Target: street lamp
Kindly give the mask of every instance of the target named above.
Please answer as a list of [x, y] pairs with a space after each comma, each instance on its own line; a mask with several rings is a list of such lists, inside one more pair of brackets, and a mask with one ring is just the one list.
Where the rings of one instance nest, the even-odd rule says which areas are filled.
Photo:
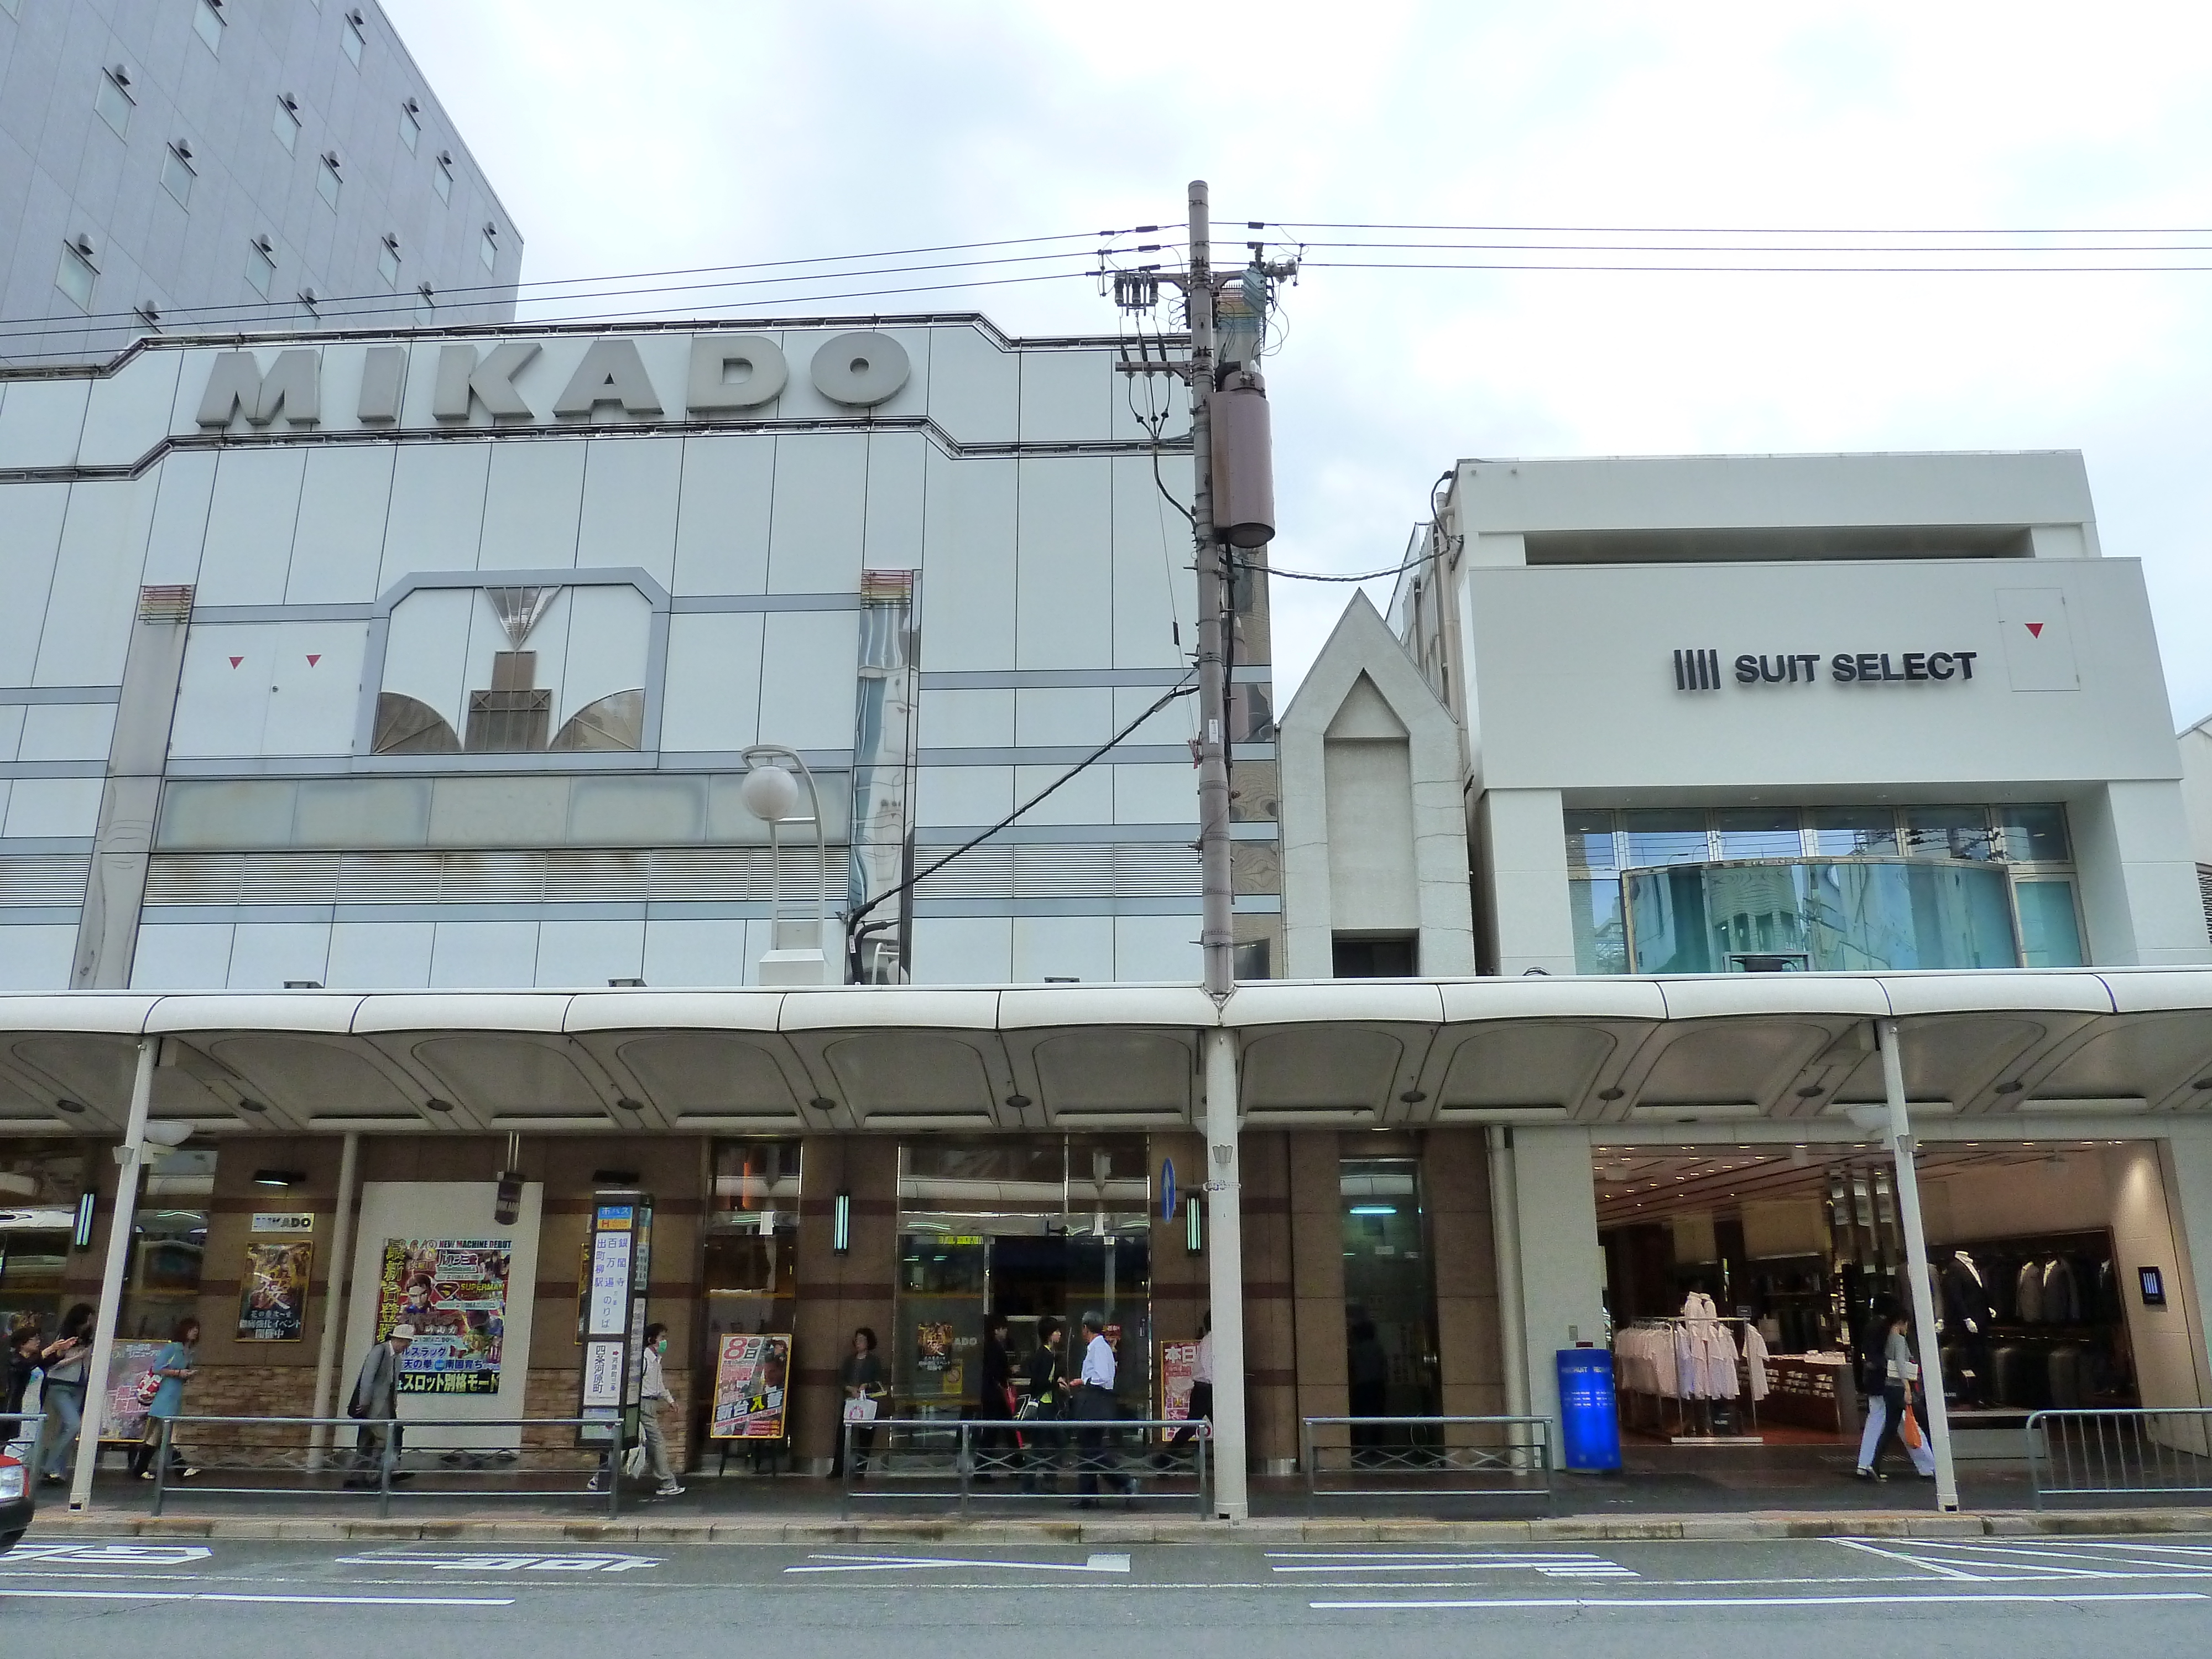
[[[809, 769], [796, 751], [782, 745], [762, 744], [749, 747], [743, 755], [748, 769], [739, 787], [739, 798], [745, 809], [769, 826], [771, 868], [771, 927], [769, 945], [758, 963], [757, 982], [765, 986], [817, 986], [826, 982], [826, 964], [823, 945], [829, 865], [825, 834], [818, 789]], [[805, 786], [817, 845], [818, 866], [811, 927], [804, 916], [786, 917], [777, 826], [793, 818], [801, 780]]]

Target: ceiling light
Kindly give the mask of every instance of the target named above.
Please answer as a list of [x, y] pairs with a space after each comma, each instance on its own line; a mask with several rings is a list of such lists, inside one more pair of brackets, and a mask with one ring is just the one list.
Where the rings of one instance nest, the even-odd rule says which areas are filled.
[[269, 1109], [265, 1103], [252, 1099], [241, 1097], [237, 1103], [240, 1110], [256, 1115], [265, 1114]]
[[451, 1114], [454, 1109], [453, 1103], [437, 1097], [430, 1097], [425, 1101], [425, 1108], [433, 1113], [442, 1114]]
[[82, 1115], [88, 1109], [82, 1103], [65, 1097], [56, 1099], [55, 1109], [64, 1114], [73, 1115]]
[[307, 1178], [303, 1172], [270, 1169], [256, 1170], [252, 1178], [252, 1183], [258, 1186], [277, 1188], [288, 1188], [305, 1183]]

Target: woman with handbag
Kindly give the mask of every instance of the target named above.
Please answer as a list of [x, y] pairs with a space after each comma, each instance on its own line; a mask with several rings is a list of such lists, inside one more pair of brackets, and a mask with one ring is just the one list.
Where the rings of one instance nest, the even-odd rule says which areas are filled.
[[[1012, 1422], [1018, 1414], [1012, 1358], [1006, 1344], [1011, 1323], [1004, 1314], [994, 1313], [986, 1317], [976, 1418], [990, 1423]], [[988, 1482], [995, 1478], [989, 1471], [1007, 1465], [1009, 1451], [1018, 1443], [1012, 1429], [988, 1428], [975, 1431], [974, 1444], [976, 1459], [975, 1480]], [[1018, 1455], [1010, 1460], [1018, 1468], [1020, 1461]]]
[[57, 1340], [43, 1348], [40, 1360], [44, 1376], [41, 1408], [45, 1413], [43, 1472], [46, 1481], [58, 1484], [69, 1476], [82, 1419], [88, 1364], [93, 1345], [94, 1310], [92, 1304], [81, 1303], [70, 1308], [63, 1321]]
[[[1033, 1423], [1048, 1422], [1064, 1415], [1064, 1327], [1059, 1319], [1048, 1316], [1039, 1322], [1037, 1347], [1030, 1357], [1025, 1375], [1025, 1396], [1017, 1412], [1021, 1419]], [[1025, 1459], [1021, 1488], [1025, 1494], [1056, 1487], [1059, 1471], [1066, 1453], [1066, 1431], [1033, 1427], [1025, 1433], [1025, 1441], [1037, 1454], [1034, 1466]]]
[[[161, 1445], [165, 1425], [180, 1415], [184, 1385], [197, 1371], [197, 1345], [202, 1331], [199, 1320], [188, 1316], [177, 1322], [169, 1343], [157, 1357], [146, 1381], [153, 1383], [143, 1438], [131, 1454], [131, 1473], [140, 1480], [154, 1480], [153, 1461]], [[172, 1440], [167, 1450], [168, 1468], [180, 1479], [190, 1480], [201, 1472], [181, 1459]]]
[[862, 1326], [854, 1330], [851, 1350], [840, 1366], [840, 1381], [843, 1395], [837, 1454], [833, 1464], [833, 1475], [842, 1474], [848, 1440], [853, 1448], [854, 1479], [864, 1476], [874, 1440], [874, 1424], [883, 1401], [888, 1395], [881, 1361], [877, 1353], [878, 1338], [872, 1328]]

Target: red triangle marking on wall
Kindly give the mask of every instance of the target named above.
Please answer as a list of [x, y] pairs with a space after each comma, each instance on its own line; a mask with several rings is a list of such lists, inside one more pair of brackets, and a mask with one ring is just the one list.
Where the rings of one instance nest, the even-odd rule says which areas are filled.
[[2033, 637], [2039, 638], [2040, 634], [2045, 624], [2039, 623], [2028, 623], [2025, 624]]
[[319, 661], [319, 653], [309, 653], [307, 657], [307, 660], [311, 667], [317, 665]]
[[244, 659], [242, 656], [233, 655], [228, 658], [229, 665], [234, 669], [240, 665]]

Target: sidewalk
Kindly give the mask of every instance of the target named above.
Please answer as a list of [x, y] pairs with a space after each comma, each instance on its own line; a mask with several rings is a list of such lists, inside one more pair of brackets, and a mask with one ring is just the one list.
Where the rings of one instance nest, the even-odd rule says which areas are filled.
[[963, 1518], [952, 1498], [861, 1498], [846, 1519], [842, 1489], [826, 1480], [692, 1477], [680, 1498], [626, 1495], [619, 1520], [576, 1500], [395, 1495], [391, 1519], [379, 1520], [373, 1501], [321, 1492], [293, 1498], [234, 1497], [173, 1486], [164, 1516], [151, 1517], [148, 1488], [124, 1480], [101, 1480], [86, 1514], [42, 1506], [30, 1538], [134, 1538], [169, 1540], [387, 1540], [785, 1545], [944, 1542], [1139, 1543], [1453, 1542], [1502, 1545], [1547, 1540], [1784, 1539], [1827, 1536], [1961, 1538], [2051, 1534], [2212, 1533], [2212, 1508], [2172, 1504], [2033, 1510], [2023, 1470], [1966, 1465], [1960, 1514], [1936, 1513], [1932, 1486], [1907, 1478], [1873, 1486], [1803, 1461], [1703, 1452], [1640, 1457], [1624, 1476], [1559, 1475], [1547, 1514], [1538, 1499], [1325, 1498], [1310, 1519], [1302, 1481], [1255, 1478], [1249, 1520], [1232, 1525], [1200, 1519], [1188, 1489], [1148, 1489], [1134, 1504], [1077, 1512], [1071, 1499], [1018, 1502], [979, 1490]]

